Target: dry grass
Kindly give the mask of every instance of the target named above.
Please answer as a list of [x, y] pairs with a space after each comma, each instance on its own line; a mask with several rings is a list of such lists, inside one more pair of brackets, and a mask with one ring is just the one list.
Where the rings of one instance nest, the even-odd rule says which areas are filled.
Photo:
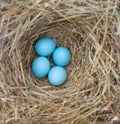
[[[120, 124], [120, 1], [118, 0], [35, 0], [16, 0], [9, 2], [5, 1], [0, 1], [0, 52], [0, 120], [1, 124], [39, 124], [110, 124]], [[31, 72], [31, 61], [35, 58], [34, 45], [35, 41], [43, 36], [53, 37], [57, 42], [57, 44], [69, 47], [72, 53], [72, 59], [70, 64], [66, 67], [68, 74], [68, 78], [65, 84], [59, 87], [54, 87], [49, 84], [47, 79], [38, 79], [33, 76]]]

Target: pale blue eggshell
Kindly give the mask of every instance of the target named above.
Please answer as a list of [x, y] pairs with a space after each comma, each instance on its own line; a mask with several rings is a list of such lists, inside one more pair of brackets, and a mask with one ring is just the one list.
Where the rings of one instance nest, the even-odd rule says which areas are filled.
[[36, 42], [35, 46], [35, 50], [38, 55], [43, 56], [48, 56], [52, 54], [56, 47], [56, 41], [54, 39], [47, 37], [45, 37], [40, 39]]
[[50, 64], [49, 60], [45, 57], [37, 57], [37, 59], [36, 57], [32, 63], [32, 71], [35, 76], [39, 78], [41, 78], [45, 77], [48, 73], [50, 69]]
[[56, 66], [54, 67], [49, 71], [48, 78], [50, 84], [54, 86], [58, 86], [62, 85], [65, 81], [67, 77], [67, 73], [65, 69], [64, 68], [59, 66]]
[[61, 46], [61, 47], [56, 48], [53, 54], [53, 61], [56, 65], [61, 66], [65, 66], [70, 62], [71, 58], [71, 54], [68, 48], [64, 47]]

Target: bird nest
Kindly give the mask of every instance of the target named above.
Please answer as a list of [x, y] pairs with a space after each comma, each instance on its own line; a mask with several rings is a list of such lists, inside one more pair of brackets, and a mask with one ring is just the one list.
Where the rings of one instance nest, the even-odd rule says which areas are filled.
[[[19, 1], [9, 1], [11, 2], [5, 1], [1, 1], [0, 20], [0, 122], [8, 124], [50, 124], [109, 124], [120, 123], [120, 16], [119, 12], [120, 6], [120, 0], [80, 0], [31, 0], [27, 1], [23, 0]], [[47, 78], [39, 79], [34, 76], [31, 71], [31, 63], [37, 55], [34, 51], [35, 41], [44, 36], [51, 37], [57, 41], [58, 46], [61, 45], [69, 48], [71, 52], [72, 56], [71, 62], [66, 68], [68, 75], [68, 77], [64, 85], [56, 87], [50, 85]]]

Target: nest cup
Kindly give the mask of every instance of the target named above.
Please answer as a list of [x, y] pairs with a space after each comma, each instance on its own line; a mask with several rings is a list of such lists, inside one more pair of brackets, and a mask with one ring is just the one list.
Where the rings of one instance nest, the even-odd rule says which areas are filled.
[[[112, 1], [104, 1], [100, 2], [94, 1], [93, 3], [89, 1], [88, 2], [82, 1], [83, 2], [73, 1], [51, 1], [48, 2], [44, 1], [36, 3], [31, 1], [27, 2], [15, 2], [16, 8], [8, 2], [8, 10], [4, 10], [5, 17], [1, 18], [1, 25], [0, 40], [1, 38], [0, 53], [0, 95], [1, 97], [0, 102], [1, 122], [26, 124], [30, 123], [51, 124], [59, 123], [68, 124], [72, 123], [79, 124], [89, 124], [94, 122], [96, 124], [119, 122], [120, 112], [120, 97], [119, 99], [120, 91], [120, 79], [119, 75], [120, 69], [120, 61], [119, 57], [120, 49], [119, 45], [120, 45], [119, 35], [117, 34], [118, 28], [117, 29], [118, 20], [117, 7], [115, 8], [116, 3]], [[64, 46], [70, 49], [72, 57], [70, 64], [66, 68], [68, 75], [68, 77], [64, 85], [56, 87], [50, 85], [47, 78], [39, 79], [34, 76], [31, 71], [31, 62], [38, 56], [35, 52], [34, 47], [36, 41], [43, 37], [50, 37], [56, 40], [58, 46]], [[13, 8], [16, 9], [16, 13], [9, 10], [13, 10]], [[11, 13], [8, 19], [7, 11]], [[50, 59], [52, 64], [51, 57]]]

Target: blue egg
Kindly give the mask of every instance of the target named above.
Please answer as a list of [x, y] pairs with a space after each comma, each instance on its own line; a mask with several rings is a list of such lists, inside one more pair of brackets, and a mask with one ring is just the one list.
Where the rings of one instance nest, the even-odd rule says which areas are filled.
[[53, 54], [53, 61], [56, 65], [61, 66], [65, 66], [69, 63], [71, 58], [71, 54], [68, 48], [62, 47], [63, 46], [56, 48]]
[[48, 73], [50, 69], [50, 64], [49, 60], [45, 57], [37, 57], [37, 59], [36, 57], [32, 63], [32, 71], [35, 76], [39, 78], [41, 78], [45, 77]]
[[62, 85], [65, 81], [67, 77], [67, 73], [65, 69], [64, 68], [59, 66], [56, 66], [54, 67], [49, 71], [48, 78], [50, 84], [54, 86], [58, 86]]
[[38, 55], [43, 56], [48, 56], [53, 53], [53, 52], [55, 49], [56, 45], [56, 41], [54, 39], [46, 37], [45, 37], [43, 38], [42, 38], [36, 42], [35, 46], [35, 50]]

